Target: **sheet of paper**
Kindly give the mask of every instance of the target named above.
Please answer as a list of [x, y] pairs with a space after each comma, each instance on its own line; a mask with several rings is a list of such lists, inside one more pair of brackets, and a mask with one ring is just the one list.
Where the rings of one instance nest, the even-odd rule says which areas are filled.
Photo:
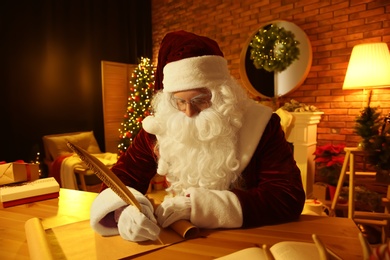
[[[128, 257], [153, 250], [183, 241], [185, 239], [170, 229], [162, 229], [158, 240], [138, 243], [127, 241], [119, 236], [103, 237], [95, 232], [90, 226], [89, 220], [84, 221], [57, 227], [45, 230], [46, 238], [55, 260], [56, 259], [79, 259], [83, 260], [88, 259], [102, 259], [106, 260], [111, 259], [119, 259]], [[34, 240], [34, 234], [40, 234], [42, 227], [41, 225], [36, 225], [26, 230], [26, 234]]]

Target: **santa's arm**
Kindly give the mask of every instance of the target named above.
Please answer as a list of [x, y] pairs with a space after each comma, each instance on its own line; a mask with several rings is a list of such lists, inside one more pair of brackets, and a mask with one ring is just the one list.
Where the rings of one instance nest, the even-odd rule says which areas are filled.
[[[146, 193], [151, 179], [155, 176], [157, 167], [156, 158], [154, 152], [154, 148], [156, 141], [155, 136], [148, 133], [142, 129], [140, 131], [134, 139], [131, 145], [124, 154], [122, 154], [115, 165], [111, 169], [121, 180], [126, 186], [132, 187], [144, 194]], [[104, 184], [102, 189], [108, 188]]]
[[300, 171], [293, 157], [292, 149], [286, 140], [280, 124], [279, 118], [275, 113], [271, 118], [253, 155], [251, 160], [241, 175], [244, 185], [244, 187], [231, 190], [238, 198], [242, 207], [243, 221], [243, 227], [275, 224], [295, 220], [300, 216], [305, 200], [305, 194], [303, 189]]

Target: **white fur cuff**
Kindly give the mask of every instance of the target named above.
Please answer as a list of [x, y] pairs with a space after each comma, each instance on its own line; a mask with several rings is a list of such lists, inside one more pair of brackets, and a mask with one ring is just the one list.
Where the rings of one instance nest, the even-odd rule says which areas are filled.
[[[123, 206], [127, 205], [118, 195], [114, 193], [111, 189], [107, 188], [99, 194], [93, 202], [91, 207], [90, 222], [91, 227], [98, 233], [104, 236], [118, 235], [119, 233], [114, 216], [108, 216], [108, 214]], [[105, 225], [101, 222], [104, 218]]]
[[166, 65], [163, 70], [164, 78], [163, 77], [164, 92], [174, 92], [187, 90], [208, 87], [215, 85], [221, 84], [227, 80], [231, 79], [230, 72], [229, 72], [226, 59], [220, 56], [206, 55], [207, 56], [202, 56], [183, 59], [178, 61], [171, 62]]
[[201, 188], [189, 188], [186, 192], [190, 195], [191, 203], [191, 222], [196, 226], [200, 228], [206, 228], [210, 229], [221, 228], [237, 228], [242, 226], [243, 220], [242, 209], [239, 201], [236, 195], [229, 191], [209, 190]]
[[[119, 231], [117, 225], [117, 221], [115, 220], [114, 211], [122, 207], [127, 205], [111, 188], [107, 188], [98, 195], [93, 202], [91, 207], [90, 216], [90, 225], [95, 231], [103, 236], [107, 236], [118, 235]], [[153, 213], [153, 207], [149, 200], [141, 193], [133, 188], [127, 187], [141, 205], [144, 205], [152, 209]]]

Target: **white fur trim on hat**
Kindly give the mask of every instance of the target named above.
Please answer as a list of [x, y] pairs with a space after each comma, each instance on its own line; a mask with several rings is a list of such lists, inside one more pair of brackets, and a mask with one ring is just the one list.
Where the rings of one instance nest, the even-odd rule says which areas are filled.
[[192, 57], [168, 63], [163, 70], [164, 77], [163, 80], [163, 92], [173, 92], [182, 91], [206, 87], [217, 84], [220, 84], [231, 78], [228, 68], [226, 59], [221, 56], [211, 55], [205, 55], [207, 56]]

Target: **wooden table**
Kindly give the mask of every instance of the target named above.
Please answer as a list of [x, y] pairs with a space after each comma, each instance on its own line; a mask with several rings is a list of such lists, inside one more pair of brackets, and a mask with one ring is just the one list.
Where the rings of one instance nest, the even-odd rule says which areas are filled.
[[8, 208], [0, 209], [0, 259], [29, 259], [28, 247], [25, 234], [25, 222], [29, 219], [35, 217], [42, 219], [43, 228], [49, 228], [59, 226], [89, 219], [90, 211], [90, 206], [98, 193], [86, 192], [67, 189], [60, 189], [60, 198], [26, 204]]
[[282, 241], [292, 241], [313, 242], [311, 235], [315, 232], [329, 249], [342, 259], [348, 260], [357, 259], [363, 259], [363, 253], [362, 248], [358, 240], [359, 231], [355, 224], [352, 220], [346, 218], [320, 217], [316, 216], [302, 215], [300, 221], [277, 225], [248, 229], [235, 229], [219, 231], [212, 230], [204, 232], [205, 236], [200, 238], [194, 239], [135, 257], [130, 258], [134, 259], [213, 259], [247, 248], [266, 244], [270, 246]]
[[[301, 216], [300, 221], [277, 225], [248, 229], [216, 230], [202, 231], [202, 237], [185, 241], [157, 250], [140, 255], [135, 259], [211, 259], [231, 253], [235, 251], [257, 245], [265, 244], [272, 245], [281, 241], [291, 240], [312, 242], [311, 234], [316, 233], [329, 248], [344, 259], [362, 259], [362, 251], [358, 237], [359, 231], [352, 219], [310, 216]], [[89, 219], [90, 205], [97, 194], [89, 192], [61, 189], [59, 198], [17, 206], [0, 210], [0, 259], [29, 259], [28, 246], [26, 240], [24, 225], [27, 220], [34, 217], [41, 218], [44, 229], [56, 227]]]

